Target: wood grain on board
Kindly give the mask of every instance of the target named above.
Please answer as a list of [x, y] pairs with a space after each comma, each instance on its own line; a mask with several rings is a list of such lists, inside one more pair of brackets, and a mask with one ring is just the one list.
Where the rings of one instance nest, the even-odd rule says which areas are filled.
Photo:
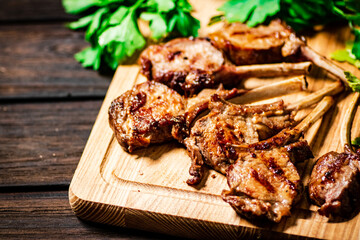
[[[360, 215], [348, 220], [337, 219], [332, 221], [316, 213], [317, 207], [310, 204], [305, 193], [300, 203], [293, 207], [291, 216], [277, 224], [252, 222], [236, 214], [234, 210], [222, 200], [219, 194], [227, 186], [225, 177], [211, 169], [197, 189], [186, 184], [190, 160], [182, 146], [174, 142], [138, 150], [131, 154], [124, 152], [117, 142], [108, 124], [108, 107], [113, 99], [137, 83], [146, 80], [139, 73], [139, 66], [134, 65], [119, 67], [110, 86], [70, 186], [69, 194], [71, 206], [77, 215], [81, 218], [97, 222], [164, 233], [181, 236], [208, 239], [235, 239], [241, 237], [286, 238], [290, 239], [306, 237], [333, 239], [358, 239], [360, 235]], [[331, 150], [342, 151], [338, 134], [343, 114], [350, 99], [346, 92], [336, 97], [337, 103], [326, 115], [322, 121], [318, 121], [304, 137], [310, 142], [316, 157]], [[309, 45], [326, 56], [336, 49], [343, 47], [343, 38], [335, 37], [339, 34], [350, 36], [348, 29], [342, 28], [336, 31], [325, 31], [309, 39]], [[206, 22], [222, 1], [192, 1], [197, 16], [203, 24], [201, 34], [205, 35], [207, 31]], [[331, 82], [326, 73], [315, 68], [309, 79], [309, 91], [315, 91], [322, 88]], [[312, 159], [298, 166], [305, 183], [315, 159]], [[360, 127], [355, 123], [351, 135], [360, 136]], [[291, 102], [296, 101], [301, 96], [293, 96], [287, 99]], [[357, 70], [343, 63], [342, 66], [353, 72]], [[360, 115], [358, 111], [354, 123], [360, 121]], [[251, 80], [256, 84], [256, 78]]]

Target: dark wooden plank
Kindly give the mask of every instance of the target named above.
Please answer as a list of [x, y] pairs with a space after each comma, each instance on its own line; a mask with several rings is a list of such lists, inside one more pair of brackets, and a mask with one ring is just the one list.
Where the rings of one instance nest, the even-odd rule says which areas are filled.
[[0, 188], [23, 187], [58, 185], [67, 187], [70, 182], [79, 160], [93, 124], [97, 115], [102, 102], [98, 101], [56, 102], [48, 103], [8, 104], [0, 104], [0, 170]]
[[98, 224], [85, 222], [77, 218], [72, 211], [69, 204], [67, 192], [63, 191], [59, 192], [42, 192], [20, 193], [0, 193], [0, 239], [16, 238], [25, 239], [23, 238], [46, 239], [52, 238], [59, 239], [77, 238], [104, 239], [112, 238], [137, 240], [144, 239], [173, 239], [175, 238], [154, 233], [109, 226]]
[[0, 25], [0, 100], [24, 98], [44, 98], [48, 97], [61, 98], [72, 96], [79, 97], [94, 96], [99, 98], [104, 96], [112, 76], [101, 76], [95, 71], [83, 68], [73, 57], [74, 54], [88, 45], [83, 39], [83, 32], [78, 32], [67, 29], [62, 23], [52, 23], [50, 24], [10, 25]]
[[63, 8], [60, 0], [5, 0], [0, 0], [0, 22], [13, 22], [26, 21], [33, 20], [38, 21], [61, 20], [61, 21], [68, 20], [72, 20], [76, 18], [76, 17], [72, 15], [66, 14]]

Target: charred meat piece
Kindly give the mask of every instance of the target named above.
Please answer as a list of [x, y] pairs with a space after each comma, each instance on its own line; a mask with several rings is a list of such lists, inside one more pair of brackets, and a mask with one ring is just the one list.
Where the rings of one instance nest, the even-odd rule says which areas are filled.
[[[198, 184], [201, 180], [203, 173], [205, 164], [220, 172], [225, 174], [227, 167], [237, 159], [237, 152], [233, 146], [241, 144], [258, 144], [251, 147], [259, 150], [264, 149], [278, 142], [282, 147], [284, 144], [281, 139], [290, 139], [291, 134], [298, 139], [299, 132], [287, 130], [282, 135], [276, 136], [280, 139], [272, 138], [270, 142], [263, 142], [259, 145], [259, 141], [273, 136], [280, 131], [290, 126], [293, 122], [292, 116], [296, 113], [296, 110], [308, 107], [320, 101], [322, 97], [329, 95], [334, 95], [342, 90], [342, 84], [338, 81], [319, 91], [313, 93], [296, 103], [286, 106], [285, 107], [282, 101], [271, 104], [256, 106], [235, 105], [225, 101], [217, 96], [214, 96], [210, 105], [210, 113], [196, 121], [192, 127], [190, 127], [191, 120], [177, 121], [173, 129], [173, 136], [180, 142], [185, 144], [192, 161], [190, 172], [191, 177], [187, 183], [191, 185]], [[264, 96], [270, 91], [273, 94], [277, 92], [275, 84], [268, 86], [260, 92], [255, 89], [238, 97], [243, 100], [252, 99], [252, 94], [259, 93]], [[193, 116], [194, 114], [186, 111], [184, 116]], [[183, 115], [176, 119], [179, 120]]]
[[325, 57], [321, 55], [308, 46], [301, 38], [297, 37], [293, 30], [287, 25], [279, 20], [273, 20], [268, 26], [260, 25], [254, 28], [249, 28], [246, 24], [236, 23], [228, 24], [218, 32], [209, 35], [215, 47], [222, 50], [229, 59], [236, 65], [284, 62], [310, 61], [329, 72], [340, 79], [348, 86], [347, 80], [344, 74], [344, 70], [339, 67]]
[[[249, 218], [260, 218], [265, 217], [274, 222], [279, 222], [283, 216], [289, 216], [291, 207], [300, 195], [302, 188], [300, 177], [294, 163], [299, 161], [303, 161], [312, 157], [311, 151], [306, 141], [301, 141], [282, 147], [269, 150], [253, 150], [250, 152], [242, 152], [236, 162], [227, 169], [227, 178], [230, 191], [224, 191], [222, 195], [224, 200], [228, 203], [240, 214], [244, 215]], [[303, 152], [299, 156], [297, 152]]]
[[204, 163], [216, 170], [224, 174], [229, 165], [235, 162], [238, 157], [238, 154], [233, 145], [246, 144], [254, 143], [272, 136], [281, 130], [291, 125], [291, 119], [289, 113], [284, 113], [284, 105], [283, 101], [267, 104], [254, 106], [238, 105], [232, 104], [222, 99], [217, 95], [213, 95], [209, 107], [210, 113], [197, 121], [191, 129], [190, 137], [186, 138], [184, 142], [187, 148], [189, 154], [192, 159], [192, 163], [190, 171], [191, 178], [186, 182], [191, 185], [199, 183], [203, 174]]
[[352, 122], [356, 111], [358, 100], [360, 96], [360, 92], [354, 92], [350, 103], [346, 110], [344, 118], [345, 122], [342, 125], [340, 135], [341, 142], [344, 146], [345, 151], [342, 153], [330, 152], [320, 157], [315, 164], [310, 177], [309, 186], [309, 196], [316, 204], [320, 205], [319, 213], [328, 217], [335, 215], [339, 215], [345, 217], [350, 217], [354, 209], [358, 207], [358, 201], [360, 201], [360, 150], [356, 153], [351, 149], [350, 140]]
[[172, 139], [171, 131], [173, 124], [173, 118], [185, 110], [185, 101], [177, 92], [160, 83], [154, 82], [145, 82], [135, 86], [134, 88], [124, 93], [113, 101], [109, 109], [109, 122], [119, 143], [126, 151], [131, 152], [137, 148], [141, 147], [145, 147], [152, 143], [160, 143]]
[[178, 38], [161, 45], [153, 45], [144, 50], [140, 57], [141, 72], [150, 80], [160, 82], [186, 96], [191, 96], [196, 93], [205, 88], [212, 88], [216, 87], [221, 83], [225, 85], [234, 87], [240, 83], [243, 79], [251, 77], [265, 77], [291, 75], [299, 75], [307, 73], [310, 67], [310, 62], [300, 63], [285, 63], [270, 65], [235, 66], [227, 63], [221, 51], [214, 47], [210, 41], [206, 39], [194, 38]]
[[[238, 90], [234, 89], [230, 90], [225, 90], [219, 87], [217, 90], [211, 89], [204, 89], [195, 97], [187, 99], [187, 105], [185, 113], [178, 116], [172, 132], [174, 138], [178, 140], [180, 143], [184, 143], [185, 138], [189, 137], [191, 126], [194, 121], [199, 114], [207, 109], [212, 95], [216, 94], [225, 100], [230, 99], [235, 102], [241, 104], [249, 103], [262, 100], [280, 96], [300, 91], [306, 90], [307, 86], [306, 78], [303, 76], [296, 77], [263, 86], [249, 90]], [[305, 100], [303, 105], [312, 104], [318, 102], [318, 95], [323, 96], [330, 93], [333, 88], [330, 89], [326, 88], [321, 94], [317, 94], [313, 97], [309, 96], [309, 101]], [[293, 110], [300, 106], [295, 104], [291, 110]], [[340, 90], [342, 86], [338, 84], [333, 87], [339, 87]]]
[[328, 110], [333, 102], [331, 97], [325, 97], [307, 117], [299, 124], [296, 127], [285, 129], [276, 135], [266, 140], [252, 144], [247, 144], [234, 146], [240, 155], [235, 163], [228, 168], [227, 173], [228, 184], [231, 189], [228, 191], [224, 190], [222, 194], [223, 199], [231, 205], [237, 212], [250, 218], [260, 218], [265, 217], [274, 222], [280, 222], [283, 216], [289, 216], [291, 207], [298, 197], [301, 190], [301, 186], [300, 177], [294, 163], [305, 160], [313, 156], [306, 141], [298, 141], [304, 132]]
[[[210, 35], [210, 37], [218, 49], [222, 49], [233, 63], [237, 65], [243, 65], [265, 63], [271, 63], [287, 61], [295, 59], [296, 55], [299, 51], [300, 47], [304, 42], [298, 39], [291, 28], [279, 20], [273, 20], [268, 26], [260, 25], [254, 28], [250, 28], [246, 24], [238, 23], [227, 24], [221, 30]], [[291, 56], [294, 59], [290, 59]]]
[[171, 41], [163, 45], [153, 45], [147, 48], [140, 56], [140, 63], [142, 67], [141, 72], [150, 80], [154, 80], [165, 84], [181, 93], [187, 92], [190, 96], [201, 89], [215, 86], [212, 73], [219, 71], [222, 67], [225, 60], [221, 52], [217, 49], [208, 40], [195, 38], [191, 39], [180, 38]]
[[320, 157], [317, 161], [312, 171], [309, 186], [309, 196], [316, 204], [321, 206], [318, 212], [322, 215], [329, 217], [331, 215], [340, 215], [345, 217], [350, 215], [352, 211], [356, 208], [360, 199], [360, 174], [359, 169], [360, 165], [360, 156], [352, 152], [347, 145], [344, 153], [330, 152]]

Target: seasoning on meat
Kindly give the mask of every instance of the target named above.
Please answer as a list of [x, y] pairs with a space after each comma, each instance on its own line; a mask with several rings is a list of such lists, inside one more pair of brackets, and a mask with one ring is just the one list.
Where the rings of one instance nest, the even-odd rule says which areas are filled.
[[209, 39], [193, 38], [178, 38], [161, 45], [153, 45], [144, 50], [140, 57], [141, 71], [148, 79], [163, 83], [181, 94], [187, 96], [191, 96], [196, 93], [205, 88], [212, 88], [216, 87], [221, 83], [227, 86], [237, 86], [243, 79], [251, 77], [265, 77], [307, 74], [311, 65], [309, 62], [301, 63], [287, 63], [263, 65], [239, 66], [237, 67], [227, 62], [221, 51], [213, 46]]
[[174, 123], [173, 118], [185, 110], [185, 100], [175, 91], [160, 83], [154, 82], [145, 82], [135, 86], [134, 88], [124, 93], [113, 101], [109, 109], [109, 122], [120, 145], [127, 151], [131, 152], [140, 147], [145, 147], [153, 143], [161, 143], [172, 139], [171, 130]]
[[250, 218], [266, 218], [275, 222], [280, 222], [282, 217], [290, 215], [290, 211], [291, 207], [299, 196], [301, 192], [301, 184], [300, 177], [294, 164], [312, 157], [311, 151], [306, 141], [298, 141], [304, 132], [328, 110], [333, 102], [332, 97], [325, 97], [308, 116], [299, 124], [295, 127], [285, 129], [276, 135], [266, 140], [251, 144], [233, 145], [239, 155], [235, 163], [229, 167], [226, 174], [230, 191], [224, 190], [222, 194], [223, 199], [227, 202], [240, 214]]
[[298, 55], [300, 46], [306, 44], [299, 39], [291, 28], [279, 20], [273, 20], [268, 26], [260, 25], [257, 27], [251, 28], [244, 24], [237, 22], [225, 25], [221, 30], [209, 35], [217, 48], [222, 49], [232, 62], [237, 65], [244, 65], [266, 63], [271, 63], [298, 60], [299, 56]]
[[350, 217], [354, 210], [358, 207], [358, 203], [360, 200], [360, 150], [356, 153], [352, 150], [350, 140], [352, 121], [356, 110], [357, 104], [360, 94], [359, 92], [354, 92], [350, 103], [346, 110], [344, 117], [344, 121], [341, 126], [340, 138], [341, 142], [344, 146], [344, 153], [331, 152], [327, 153], [319, 158], [314, 165], [310, 178], [309, 185], [309, 196], [316, 204], [320, 206], [319, 213], [328, 217], [338, 215], [345, 217]]

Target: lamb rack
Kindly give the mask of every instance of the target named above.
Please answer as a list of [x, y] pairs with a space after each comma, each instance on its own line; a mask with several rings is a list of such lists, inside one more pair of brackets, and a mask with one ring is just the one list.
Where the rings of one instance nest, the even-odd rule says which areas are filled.
[[260, 100], [264, 97], [274, 97], [284, 94], [284, 91], [291, 92], [301, 91], [305, 89], [305, 79], [299, 77], [293, 79], [282, 81], [275, 84], [271, 84], [266, 88], [258, 88], [251, 90], [237, 90], [239, 89], [226, 90], [222, 88], [214, 89], [206, 89], [199, 93], [199, 95], [190, 99], [186, 99], [170, 88], [160, 83], [150, 81], [135, 85], [132, 89], [124, 93], [113, 101], [109, 109], [109, 123], [114, 132], [119, 143], [126, 151], [131, 152], [140, 147], [146, 147], [150, 144], [155, 143], [161, 143], [173, 139], [172, 134], [172, 129], [175, 124], [179, 125], [179, 119], [185, 119], [185, 112], [187, 123], [190, 124], [197, 114], [205, 110], [212, 94], [216, 93], [226, 99], [243, 95], [244, 100], [256, 99]]
[[216, 47], [223, 50], [228, 58], [236, 65], [272, 63], [298, 60], [298, 54], [303, 41], [299, 39], [291, 28], [279, 20], [273, 20], [268, 26], [260, 25], [258, 27], [250, 28], [245, 24], [239, 23], [226, 24], [222, 29], [209, 35]]
[[320, 207], [318, 211], [320, 215], [323, 215], [328, 217], [337, 215], [345, 217], [349, 217], [358, 206], [358, 202], [360, 199], [360, 154], [353, 151], [350, 142], [350, 132], [352, 121], [355, 111], [355, 107], [359, 97], [359, 91], [353, 94], [350, 106], [345, 115], [345, 122], [342, 126], [341, 133], [341, 141], [344, 146], [344, 152], [340, 153], [332, 151], [320, 157], [314, 166], [310, 177], [309, 186], [309, 193], [310, 199]]
[[234, 145], [255, 143], [273, 136], [280, 131], [294, 124], [293, 117], [298, 109], [307, 107], [319, 101], [326, 95], [335, 94], [342, 90], [342, 84], [337, 82], [318, 92], [311, 94], [304, 99], [295, 104], [285, 106], [283, 100], [269, 104], [247, 106], [235, 104], [226, 101], [217, 95], [212, 96], [211, 102], [209, 106], [210, 113], [196, 121], [192, 127], [190, 133], [187, 127], [188, 133], [182, 135], [184, 143], [192, 160], [192, 164], [189, 171], [191, 176], [187, 183], [191, 185], [198, 184], [201, 180], [203, 175], [205, 164], [218, 171], [225, 174], [228, 167], [239, 157]]
[[124, 93], [113, 101], [109, 109], [109, 123], [114, 132], [119, 144], [127, 151], [131, 152], [140, 147], [145, 147], [152, 143], [161, 143], [172, 139], [171, 130], [173, 123], [172, 118], [185, 110], [186, 102], [177, 92], [160, 83], [148, 81], [137, 85], [132, 89]]
[[302, 37], [298, 37], [292, 29], [287, 25], [279, 20], [274, 20], [267, 26], [261, 25], [254, 28], [250, 28], [245, 24], [237, 23], [227, 24], [219, 31], [210, 34], [210, 37], [215, 47], [224, 51], [225, 55], [237, 65], [266, 63], [283, 62], [288, 62], [309, 61], [329, 72], [343, 81], [347, 87], [348, 84], [343, 70], [329, 60], [319, 54], [308, 46]]
[[236, 211], [236, 212], [249, 218], [266, 218], [275, 222], [280, 222], [284, 216], [289, 216], [291, 207], [299, 197], [302, 190], [302, 186], [299, 174], [294, 164], [305, 160], [312, 157], [311, 151], [306, 141], [298, 141], [304, 132], [329, 109], [333, 102], [332, 97], [325, 97], [316, 107], [300, 124], [293, 128], [287, 128], [271, 138], [266, 140], [251, 144], [233, 145], [238, 154], [236, 161], [227, 170], [226, 176], [230, 190], [224, 190], [222, 194], [223, 200], [231, 205]]
[[153, 45], [144, 50], [140, 57], [140, 64], [142, 67], [141, 71], [148, 79], [163, 83], [173, 89], [186, 96], [191, 96], [196, 93], [205, 88], [212, 88], [216, 87], [221, 83], [225, 85], [234, 87], [240, 83], [243, 79], [251, 77], [269, 77], [291, 75], [300, 75], [308, 73], [311, 63], [307, 62], [299, 63], [283, 63], [263, 65], [239, 66], [235, 66], [228, 61], [220, 50], [213, 46], [210, 39], [202, 38], [179, 38], [170, 41], [162, 45]]

